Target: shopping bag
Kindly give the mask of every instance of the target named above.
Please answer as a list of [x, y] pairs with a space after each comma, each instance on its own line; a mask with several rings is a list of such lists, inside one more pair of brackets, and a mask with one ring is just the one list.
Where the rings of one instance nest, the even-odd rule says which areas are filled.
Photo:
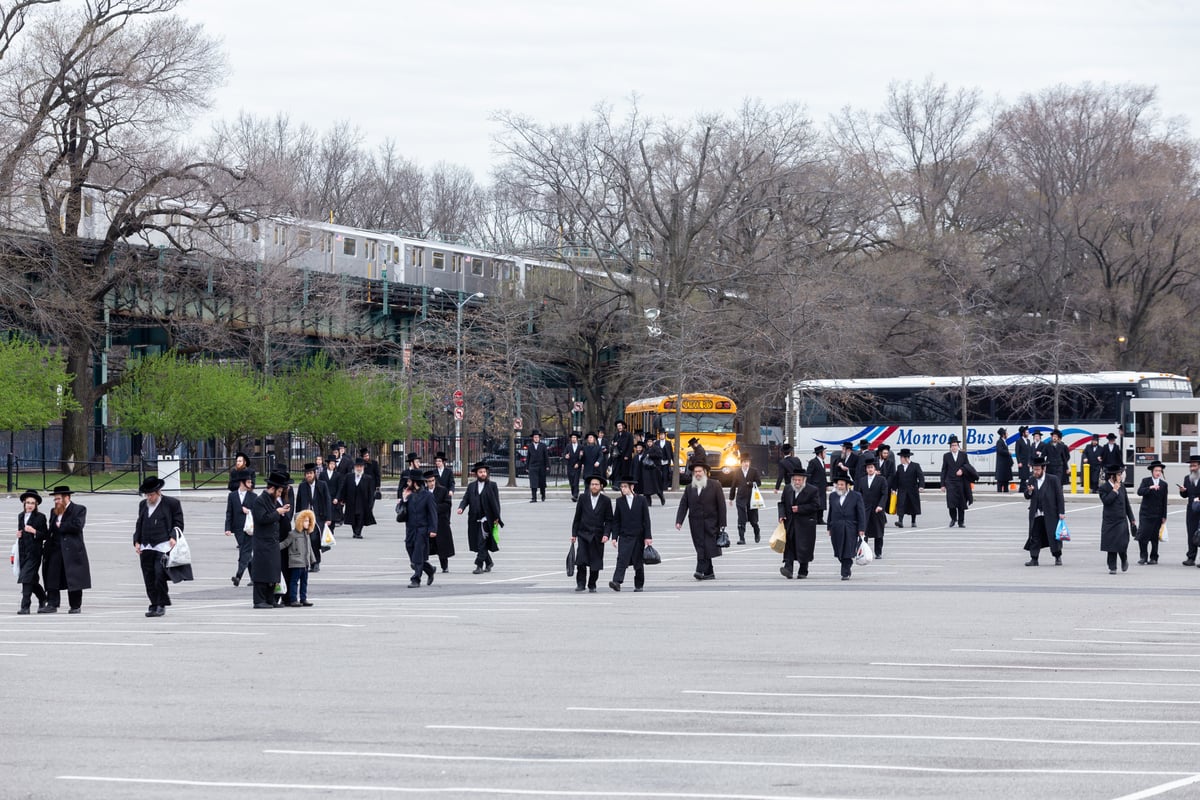
[[321, 546], [324, 549], [332, 548], [337, 543], [332, 529], [327, 522], [322, 533]]
[[177, 543], [167, 554], [166, 565], [167, 569], [189, 565], [192, 563], [192, 559], [188, 542], [179, 528], [175, 528], [173, 533]]
[[19, 541], [14, 541], [11, 553], [11, 561], [14, 577], [19, 578], [20, 572], [19, 545]]
[[887, 512], [889, 514], [895, 514], [898, 500], [898, 493], [895, 489], [890, 491], [890, 497]]
[[874, 555], [873, 548], [869, 540], [864, 538], [859, 540], [859, 546], [855, 556], [855, 563], [861, 566], [869, 564], [874, 560]]
[[499, 540], [499, 533], [500, 527], [498, 523], [493, 523], [491, 527], [491, 537], [494, 543], [498, 546]]
[[1169, 542], [1168, 533], [1168, 529], [1165, 520], [1160, 527], [1158, 537], [1160, 542]]
[[1070, 532], [1065, 520], [1059, 520], [1055, 533], [1055, 538], [1060, 541], [1070, 541], [1071, 537]]
[[243, 532], [246, 534], [253, 535], [254, 529], [254, 524], [253, 515], [248, 512], [245, 516], [243, 526]]
[[766, 505], [758, 485], [752, 486], [750, 505], [750, 509], [763, 509]]
[[653, 545], [648, 545], [644, 548], [643, 557], [643, 563], [647, 565], [656, 565], [661, 564], [661, 556]]
[[769, 546], [774, 552], [782, 554], [786, 548], [786, 528], [785, 523], [780, 522], [774, 530], [769, 540]]
[[728, 534], [723, 528], [719, 533], [716, 541], [716, 545], [721, 548], [728, 548], [731, 544]]
[[571, 542], [566, 559], [566, 573], [569, 578], [575, 574], [576, 564], [576, 552], [575, 543]]

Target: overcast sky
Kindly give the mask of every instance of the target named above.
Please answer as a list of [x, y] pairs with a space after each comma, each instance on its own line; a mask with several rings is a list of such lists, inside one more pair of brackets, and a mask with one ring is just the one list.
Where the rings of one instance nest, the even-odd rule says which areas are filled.
[[1153, 0], [986, 0], [852, 0], [821, 2], [802, 0], [675, 1], [463, 0], [428, 2], [361, 0], [188, 0], [182, 12], [224, 41], [232, 71], [211, 116], [232, 118], [241, 110], [268, 115], [282, 111], [321, 130], [339, 118], [353, 121], [371, 144], [392, 136], [405, 156], [427, 165], [442, 160], [466, 165], [485, 181], [491, 164], [492, 113], [507, 109], [548, 121], [578, 121], [600, 101], [620, 106], [635, 93], [644, 114], [685, 118], [702, 111], [733, 111], [747, 96], [774, 103], [799, 102], [821, 123], [843, 106], [878, 110], [889, 82], [933, 79], [1008, 100], [1058, 83], [1133, 82], [1158, 86], [1161, 112], [1187, 118], [1192, 135], [1200, 135], [1200, 3]]

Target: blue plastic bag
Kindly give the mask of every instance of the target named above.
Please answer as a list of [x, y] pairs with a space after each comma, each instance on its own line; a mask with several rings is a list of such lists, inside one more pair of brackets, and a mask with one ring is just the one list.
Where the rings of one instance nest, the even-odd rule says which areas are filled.
[[1059, 520], [1056, 528], [1055, 535], [1056, 539], [1060, 541], [1070, 541], [1071, 537], [1070, 532], [1065, 520]]

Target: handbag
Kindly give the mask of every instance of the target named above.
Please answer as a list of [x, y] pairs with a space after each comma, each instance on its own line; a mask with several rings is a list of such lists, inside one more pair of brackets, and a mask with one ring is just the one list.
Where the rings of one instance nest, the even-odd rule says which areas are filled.
[[1168, 529], [1165, 520], [1160, 527], [1158, 535], [1159, 541], [1164, 542], [1169, 542], [1168, 533]]
[[576, 564], [576, 552], [575, 543], [571, 542], [566, 559], [566, 573], [569, 578], [575, 574]]
[[761, 509], [765, 508], [765, 501], [758, 486], [754, 485], [752, 488], [750, 504], [750, 509]]
[[728, 548], [731, 544], [730, 539], [726, 530], [722, 529], [719, 533], [716, 541], [716, 545], [721, 548]]
[[183, 533], [179, 528], [175, 528], [174, 531], [176, 542], [175, 546], [167, 553], [166, 566], [168, 569], [192, 564], [192, 559], [190, 551], [190, 547]]
[[898, 501], [898, 490], [891, 490], [890, 495], [887, 513], [895, 515]]
[[782, 554], [786, 548], [786, 524], [780, 521], [772, 533], [768, 543], [770, 547], [774, 552]]
[[648, 545], [644, 547], [643, 558], [643, 563], [647, 565], [656, 565], [661, 564], [662, 560], [660, 555], [653, 545]]
[[873, 548], [869, 541], [864, 538], [860, 538], [859, 545], [855, 557], [855, 563], [861, 566], [869, 564], [875, 559]]
[[500, 528], [498, 523], [493, 522], [490, 532], [491, 537], [493, 542], [498, 546], [499, 540], [499, 532]]
[[403, 501], [398, 501], [395, 506], [396, 518], [397, 523], [402, 523], [406, 522], [407, 516], [407, 504]]
[[1059, 520], [1055, 532], [1055, 538], [1060, 541], [1071, 541], [1071, 535], [1065, 520]]
[[320, 542], [323, 549], [329, 549], [336, 545], [336, 540], [332, 528], [326, 522]]

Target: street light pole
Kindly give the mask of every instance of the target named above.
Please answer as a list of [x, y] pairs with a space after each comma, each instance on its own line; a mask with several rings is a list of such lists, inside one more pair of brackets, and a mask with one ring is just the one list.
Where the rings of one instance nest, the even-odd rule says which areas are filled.
[[[482, 300], [486, 297], [483, 293], [477, 292], [460, 301], [450, 300], [456, 307], [456, 374], [455, 391], [462, 392], [462, 376], [461, 372], [463, 348], [462, 332], [463, 314], [463, 308], [473, 300], [478, 299]], [[462, 486], [467, 483], [467, 471], [462, 454], [462, 414], [455, 413], [455, 462], [458, 466]], [[434, 287], [433, 295], [448, 296], [446, 292], [440, 287]]]

